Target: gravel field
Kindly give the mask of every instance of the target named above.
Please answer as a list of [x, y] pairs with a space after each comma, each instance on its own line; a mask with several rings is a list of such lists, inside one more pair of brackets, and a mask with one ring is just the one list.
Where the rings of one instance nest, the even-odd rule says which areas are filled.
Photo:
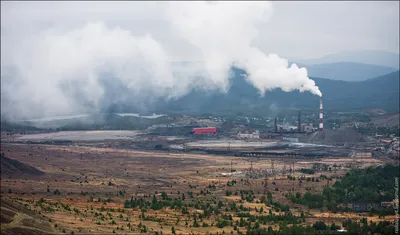
[[26, 135], [22, 135], [15, 140], [27, 141], [25, 140], [56, 140], [77, 141], [98, 141], [110, 139], [115, 140], [121, 139], [122, 140], [130, 139], [142, 133], [139, 131], [102, 131], [65, 131], [49, 133], [32, 134]]

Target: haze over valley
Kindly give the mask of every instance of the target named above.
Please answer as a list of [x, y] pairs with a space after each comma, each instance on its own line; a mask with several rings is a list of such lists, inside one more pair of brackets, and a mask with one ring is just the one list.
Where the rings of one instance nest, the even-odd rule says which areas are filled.
[[133, 1], [67, 2], [1, 1], [1, 234], [247, 234], [397, 234], [399, 229], [398, 185], [400, 156], [399, 61], [399, 1], [375, 1], [360, 2], [245, 1], [145, 2]]

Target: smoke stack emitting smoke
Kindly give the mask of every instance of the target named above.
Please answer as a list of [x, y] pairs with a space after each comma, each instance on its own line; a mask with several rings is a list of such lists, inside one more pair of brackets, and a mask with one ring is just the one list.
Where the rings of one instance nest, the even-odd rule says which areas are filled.
[[320, 116], [319, 114], [320, 119], [319, 126], [319, 130], [321, 131], [325, 130], [323, 128], [323, 109], [322, 96], [320, 96]]
[[[94, 109], [98, 108], [106, 89], [100, 82], [100, 74], [109, 73], [131, 93], [137, 98], [128, 102], [147, 103], [150, 97], [172, 99], [185, 95], [195, 88], [207, 90], [215, 89], [225, 92], [229, 89], [229, 73], [232, 66], [237, 66], [246, 70], [248, 82], [258, 89], [262, 97], [266, 91], [278, 88], [288, 92], [294, 90], [307, 91], [322, 97], [321, 93], [314, 81], [308, 78], [307, 70], [294, 64], [289, 67], [288, 61], [275, 54], [268, 55], [252, 44], [258, 33], [258, 25], [268, 20], [272, 8], [270, 2], [172, 2], [158, 5], [162, 8], [161, 20], [170, 24], [175, 38], [197, 47], [196, 61], [202, 62], [176, 66], [173, 62], [177, 54], [184, 59], [185, 54], [169, 50], [168, 43], [154, 37], [148, 32], [141, 36], [136, 36], [135, 32], [119, 27], [111, 27], [102, 22], [93, 22], [71, 30], [64, 30], [54, 27], [18, 41], [13, 38], [12, 32], [2, 33], [2, 94], [2, 116], [17, 117], [60, 115], [85, 112], [88, 103]], [[121, 93], [112, 98], [118, 101], [125, 98]], [[11, 68], [12, 74], [5, 74]]]

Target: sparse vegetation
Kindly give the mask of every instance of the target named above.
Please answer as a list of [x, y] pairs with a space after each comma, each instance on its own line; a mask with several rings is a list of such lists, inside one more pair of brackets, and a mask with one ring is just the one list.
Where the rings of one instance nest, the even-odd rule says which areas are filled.
[[[96, 156], [93, 165], [99, 168], [85, 165], [85, 171], [79, 168], [62, 171], [57, 168], [61, 177], [40, 183], [36, 195], [20, 193], [27, 185], [23, 179], [2, 179], [2, 191], [13, 190], [8, 194], [1, 194], [13, 198], [29, 209], [37, 212], [48, 221], [52, 222], [55, 230], [61, 232], [65, 229], [67, 233], [92, 233], [87, 230], [77, 232], [80, 228], [92, 226], [108, 233], [158, 233], [168, 231], [175, 234], [197, 233], [201, 231], [222, 234], [283, 234], [291, 233], [298, 234], [335, 234], [336, 230], [346, 225], [348, 230], [360, 235], [368, 225], [368, 231], [380, 231], [389, 235], [393, 229], [393, 224], [379, 222], [377, 216], [366, 226], [363, 221], [354, 220], [343, 225], [325, 223], [321, 221], [315, 222], [315, 211], [307, 211], [308, 208], [329, 209], [333, 213], [342, 211], [341, 206], [344, 202], [362, 201], [379, 203], [394, 196], [393, 187], [389, 180], [396, 176], [395, 170], [387, 166], [375, 169], [371, 168], [350, 171], [345, 175], [340, 172], [333, 177], [335, 169], [331, 164], [331, 170], [323, 165], [308, 165], [298, 171], [304, 174], [316, 174], [312, 176], [305, 176], [298, 173], [293, 176], [269, 178], [268, 190], [264, 191], [264, 176], [256, 178], [215, 177], [215, 165], [222, 164], [230, 165], [230, 159], [226, 157], [214, 157], [212, 167], [207, 166], [209, 158], [205, 157], [198, 164], [202, 167], [200, 173], [191, 172], [190, 177], [182, 179], [180, 174], [173, 170], [160, 171], [160, 165], [166, 168], [178, 165], [184, 170], [188, 161], [192, 161], [194, 157], [160, 155], [154, 158], [152, 153], [142, 152], [126, 158], [127, 162], [135, 160], [135, 164], [126, 164], [122, 177], [119, 168], [100, 169], [99, 161], [106, 161], [107, 167], [115, 162], [113, 153], [107, 149], [108, 155], [93, 151], [89, 154]], [[132, 176], [125, 176], [125, 170], [133, 173], [140, 184], [126, 185]], [[307, 205], [307, 209], [291, 207], [288, 199], [298, 204]], [[60, 147], [57, 151], [43, 153], [47, 156], [57, 156], [64, 147]], [[73, 224], [65, 224], [60, 218], [64, 217], [73, 220]], [[81, 156], [70, 151], [68, 157], [73, 160]], [[62, 158], [49, 158], [49, 165]], [[380, 190], [377, 197], [372, 194], [373, 188]], [[239, 169], [248, 168], [246, 164], [234, 166]], [[379, 219], [391, 214], [381, 212]], [[93, 191], [93, 185], [105, 191]], [[185, 163], [180, 163], [175, 159], [185, 158]], [[75, 172], [72, 183], [70, 172]], [[362, 217], [353, 212], [355, 218]], [[294, 184], [297, 191], [291, 191]], [[19, 187], [13, 187], [16, 181]], [[347, 194], [342, 194], [347, 187]], [[41, 156], [35, 152], [34, 156]]]
[[[394, 197], [394, 189], [393, 184], [395, 180], [395, 177], [399, 177], [399, 166], [387, 165], [386, 166], [370, 167], [363, 169], [358, 169], [352, 170], [330, 187], [327, 187], [323, 189], [322, 193], [314, 194], [307, 192], [302, 195], [300, 193], [296, 193], [296, 195], [291, 194], [287, 195], [290, 200], [299, 204], [304, 204], [311, 208], [321, 208], [325, 207], [330, 210], [337, 211], [341, 209], [340, 205], [347, 206], [348, 203], [356, 204], [359, 203], [366, 203], [377, 204], [376, 208], [373, 209], [372, 212], [381, 213], [394, 213], [394, 209], [375, 209], [380, 207], [380, 203], [386, 201], [392, 201]], [[321, 175], [323, 179], [327, 179], [326, 176]]]

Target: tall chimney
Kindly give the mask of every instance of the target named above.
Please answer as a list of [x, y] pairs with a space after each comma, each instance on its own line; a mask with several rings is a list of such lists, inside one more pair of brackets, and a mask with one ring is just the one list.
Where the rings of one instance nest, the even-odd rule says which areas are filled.
[[325, 130], [323, 128], [323, 108], [322, 95], [320, 98], [320, 119], [319, 126], [319, 130], [321, 131]]
[[277, 117], [275, 117], [275, 132], [278, 132], [277, 123]]
[[299, 109], [298, 116], [298, 132], [301, 132], [301, 112]]

